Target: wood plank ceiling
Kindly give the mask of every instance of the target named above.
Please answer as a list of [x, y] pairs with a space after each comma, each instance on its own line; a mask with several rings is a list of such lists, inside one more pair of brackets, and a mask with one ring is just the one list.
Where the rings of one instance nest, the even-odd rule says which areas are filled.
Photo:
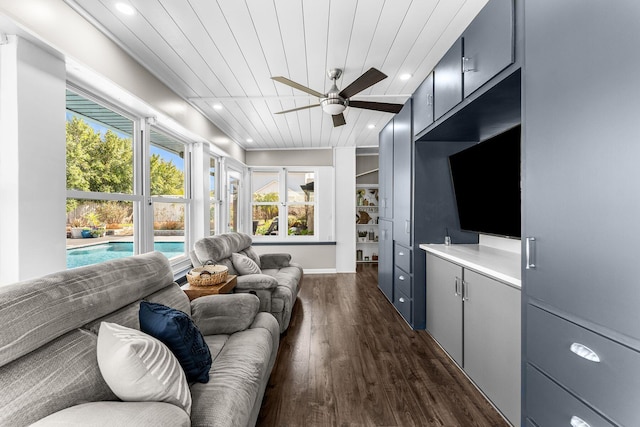
[[[136, 10], [134, 15], [125, 15], [115, 9], [116, 0], [65, 0], [81, 13], [178, 94], [193, 104], [226, 134], [247, 150], [377, 145], [377, 133], [391, 118], [392, 114], [351, 108], [345, 110], [346, 125], [334, 128], [330, 116], [316, 108], [278, 115], [274, 112], [318, 103], [316, 98], [273, 81], [269, 77], [281, 75], [323, 93], [331, 87], [325, 71], [332, 68], [341, 68], [345, 71], [336, 84], [342, 89], [372, 66], [386, 73], [389, 77], [353, 98], [374, 101], [404, 103], [488, 0], [145, 0], [125, 0]], [[401, 80], [403, 73], [412, 75], [408, 80]]]

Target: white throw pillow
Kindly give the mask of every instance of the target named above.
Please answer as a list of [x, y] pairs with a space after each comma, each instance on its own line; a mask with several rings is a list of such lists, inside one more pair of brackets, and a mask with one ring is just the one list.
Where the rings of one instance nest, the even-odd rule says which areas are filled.
[[261, 270], [258, 266], [253, 260], [246, 256], [241, 254], [236, 253], [232, 253], [232, 262], [234, 267], [240, 275], [257, 274], [261, 274]]
[[190, 391], [185, 375], [177, 359], [169, 349], [160, 341], [138, 330], [125, 327], [114, 323], [102, 322], [100, 326], [97, 343], [97, 358], [99, 367], [104, 379], [116, 396], [125, 401], [150, 401], [171, 403], [183, 409], [190, 415], [192, 401]]

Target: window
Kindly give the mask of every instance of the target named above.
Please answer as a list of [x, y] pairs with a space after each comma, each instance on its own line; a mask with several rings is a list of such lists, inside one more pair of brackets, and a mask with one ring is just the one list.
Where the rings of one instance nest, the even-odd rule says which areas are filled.
[[314, 236], [316, 227], [315, 215], [316, 209], [315, 184], [316, 178], [316, 172], [311, 170], [297, 170], [284, 169], [280, 170], [251, 170], [252, 218], [252, 234], [258, 236]]
[[217, 196], [217, 181], [216, 177], [217, 173], [218, 161], [215, 157], [210, 157], [209, 176], [209, 235], [215, 235], [216, 231], [217, 217], [218, 211], [217, 207], [219, 203]]
[[278, 235], [278, 220], [280, 201], [280, 191], [279, 172], [265, 171], [255, 171], [251, 173], [252, 203], [252, 235]]
[[[67, 269], [153, 250], [162, 252], [177, 265], [185, 261], [191, 210], [189, 177], [191, 152], [190, 145], [159, 125], [149, 130], [149, 120], [131, 117], [102, 101], [95, 100], [75, 88], [67, 91], [66, 131], [67, 227]], [[143, 134], [149, 141], [143, 141]]]
[[169, 258], [185, 255], [185, 238], [188, 225], [188, 205], [190, 201], [186, 189], [186, 176], [187, 162], [185, 162], [186, 144], [173, 137], [151, 128], [150, 137], [150, 152], [149, 161], [151, 198], [153, 205], [153, 231], [154, 249], [163, 252]]
[[227, 229], [230, 232], [237, 232], [239, 229], [239, 196], [240, 192], [239, 190], [241, 182], [240, 173], [229, 169], [227, 175], [227, 216], [228, 220]]
[[95, 263], [121, 256], [134, 255], [134, 203], [142, 201], [142, 197], [136, 193], [134, 186], [134, 136], [135, 121], [121, 113], [97, 103], [85, 96], [68, 90], [66, 94], [66, 123], [67, 239], [67, 267], [71, 268]]

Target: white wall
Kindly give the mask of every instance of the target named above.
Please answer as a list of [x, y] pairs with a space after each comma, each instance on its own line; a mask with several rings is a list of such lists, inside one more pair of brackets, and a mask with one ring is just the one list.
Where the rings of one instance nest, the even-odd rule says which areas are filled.
[[355, 272], [356, 258], [356, 249], [355, 224], [356, 212], [355, 201], [356, 147], [341, 147], [334, 149], [335, 180], [336, 232], [336, 268], [337, 272]]
[[65, 223], [66, 180], [65, 123], [64, 119], [66, 82], [64, 61], [20, 38], [10, 35], [8, 43], [0, 46], [0, 87], [3, 91], [0, 95], [0, 195], [3, 207], [0, 211], [0, 284], [6, 284], [41, 276], [48, 273], [66, 269], [66, 257], [64, 233]]
[[292, 255], [292, 261], [297, 263], [303, 266], [305, 274], [335, 273], [336, 249], [336, 245], [254, 245], [253, 247], [258, 254], [273, 253], [288, 253]]

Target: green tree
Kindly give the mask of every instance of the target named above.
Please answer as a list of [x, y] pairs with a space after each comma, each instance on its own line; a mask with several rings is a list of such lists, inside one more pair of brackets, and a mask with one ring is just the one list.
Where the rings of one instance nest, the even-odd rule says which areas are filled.
[[151, 189], [151, 195], [184, 195], [184, 174], [174, 165], [172, 161], [166, 162], [157, 154], [152, 154], [150, 161]]
[[133, 189], [133, 152], [131, 139], [119, 137], [109, 129], [103, 137], [84, 121], [75, 116], [71, 121], [66, 122], [67, 148], [66, 152], [67, 168], [66, 174], [67, 188], [84, 191], [119, 193], [131, 194]]
[[[66, 158], [67, 164], [66, 175], [67, 189], [95, 192], [133, 194], [133, 150], [131, 138], [122, 138], [110, 129], [103, 135], [93, 129], [89, 124], [79, 117], [73, 117], [66, 125]], [[171, 161], [167, 162], [155, 153], [150, 159], [151, 177], [151, 190], [153, 195], [184, 195], [184, 174]], [[67, 213], [78, 207], [78, 201], [70, 199], [67, 202]]]

